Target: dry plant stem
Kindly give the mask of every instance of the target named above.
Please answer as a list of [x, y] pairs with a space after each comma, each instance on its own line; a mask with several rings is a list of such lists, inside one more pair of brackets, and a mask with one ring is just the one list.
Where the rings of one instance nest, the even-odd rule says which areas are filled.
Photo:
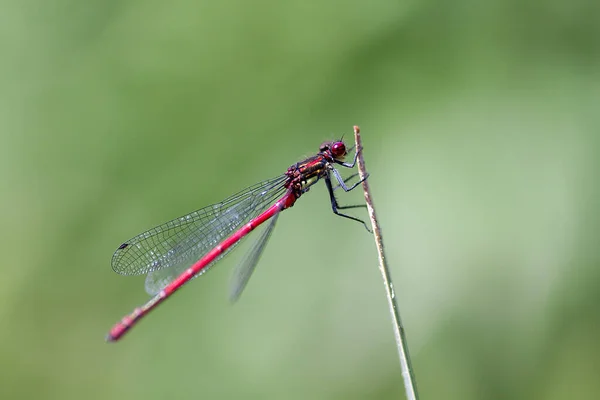
[[[377, 249], [379, 261], [379, 267], [384, 283], [390, 311], [393, 322], [393, 326], [401, 367], [407, 399], [412, 400], [418, 399], [416, 380], [410, 359], [407, 340], [401, 320], [397, 304], [393, 285], [387, 265], [384, 250], [381, 232], [373, 204], [367, 179], [362, 182], [366, 203], [371, 221]], [[358, 126], [354, 126], [354, 132], [356, 149], [359, 153], [357, 158], [359, 175], [361, 179], [365, 179], [366, 175], [366, 170], [363, 155], [360, 134], [360, 130]]]

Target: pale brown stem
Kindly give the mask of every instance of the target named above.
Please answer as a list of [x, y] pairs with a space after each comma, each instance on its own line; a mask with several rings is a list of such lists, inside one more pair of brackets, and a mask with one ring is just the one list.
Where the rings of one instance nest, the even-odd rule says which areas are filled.
[[393, 328], [397, 346], [407, 399], [412, 400], [418, 400], [416, 380], [410, 360], [408, 345], [404, 329], [401, 320], [393, 285], [385, 257], [383, 242], [381, 231], [374, 207], [368, 181], [365, 177], [367, 176], [362, 149], [360, 134], [360, 130], [358, 126], [354, 126], [354, 131], [356, 150], [358, 154], [357, 162], [360, 179], [364, 179], [362, 183], [364, 191], [365, 200], [372, 226], [376, 247], [378, 252], [379, 266], [385, 288], [393, 324]]

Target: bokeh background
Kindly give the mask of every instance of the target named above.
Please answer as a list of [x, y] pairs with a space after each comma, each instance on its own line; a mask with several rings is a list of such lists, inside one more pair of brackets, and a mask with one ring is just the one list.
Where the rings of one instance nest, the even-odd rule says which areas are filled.
[[[322, 141], [351, 135], [354, 123], [362, 127], [366, 159], [422, 399], [593, 399], [600, 393], [600, 281], [598, 152], [600, 141], [600, 17], [598, 1], [288, 1], [3, 1], [0, 16], [0, 213], [1, 217], [0, 342], [0, 399], [391, 399], [405, 396], [373, 243], [361, 225], [332, 216], [325, 188], [319, 185], [280, 218], [276, 231], [242, 299], [232, 307], [227, 300], [229, 274], [244, 251], [235, 252], [205, 276], [191, 283], [117, 344], [105, 344], [104, 335], [114, 322], [147, 299], [141, 277], [121, 277], [110, 269], [111, 254], [122, 241], [154, 225], [222, 199], [244, 187], [283, 172], [291, 164], [315, 152]], [[361, 201], [361, 193], [339, 194], [344, 203]]]

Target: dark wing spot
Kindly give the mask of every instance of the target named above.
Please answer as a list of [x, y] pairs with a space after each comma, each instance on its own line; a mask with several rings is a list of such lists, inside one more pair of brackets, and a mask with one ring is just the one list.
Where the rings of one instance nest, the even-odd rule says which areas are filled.
[[118, 248], [118, 250], [121, 250], [125, 248], [130, 244], [128, 243], [125, 243], [121, 244]]

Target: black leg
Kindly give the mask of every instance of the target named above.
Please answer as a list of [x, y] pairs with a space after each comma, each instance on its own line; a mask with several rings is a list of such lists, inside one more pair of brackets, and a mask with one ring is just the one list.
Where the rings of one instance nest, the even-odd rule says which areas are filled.
[[357, 182], [350, 187], [346, 186], [345, 182], [342, 178], [338, 171], [334, 168], [332, 166], [331, 171], [334, 175], [340, 186], [347, 192], [352, 190], [368, 178], [369, 174], [368, 174], [362, 179]]
[[348, 163], [346, 162], [335, 160], [336, 163], [345, 167], [349, 168], [353, 168], [355, 165], [357, 160], [358, 154], [358, 152], [355, 152], [354, 157], [352, 163]]
[[[355, 173], [351, 175], [343, 180], [346, 184], [351, 180], [359, 175], [359, 173]], [[333, 189], [334, 191], [341, 187], [341, 185], [337, 184], [339, 185], [334, 186]]]
[[[342, 209], [359, 208], [367, 208], [366, 204], [353, 205], [341, 206], [338, 203], [338, 209]], [[344, 179], [344, 183], [347, 183], [352, 179], [359, 175], [358, 173], [355, 173]], [[333, 188], [334, 191], [341, 187], [341, 185], [339, 184]]]
[[[372, 232], [365, 222], [358, 218], [341, 213], [337, 210], [342, 209], [365, 207], [366, 205], [339, 206], [339, 205], [333, 191], [333, 188], [329, 174], [325, 176], [325, 181], [330, 197], [331, 205], [333, 213], [339, 216], [353, 220], [362, 223], [368, 232]], [[352, 190], [350, 189], [346, 190], [345, 185], [340, 177], [340, 185], [347, 191]], [[352, 188], [356, 186], [355, 184]]]
[[[357, 161], [358, 154], [362, 149], [363, 148], [359, 149], [355, 152], [352, 163], [348, 163], [341, 161], [335, 160], [335, 164], [336, 163], [345, 167], [349, 168], [353, 168], [355, 165]], [[349, 149], [350, 151], [354, 146]]]

